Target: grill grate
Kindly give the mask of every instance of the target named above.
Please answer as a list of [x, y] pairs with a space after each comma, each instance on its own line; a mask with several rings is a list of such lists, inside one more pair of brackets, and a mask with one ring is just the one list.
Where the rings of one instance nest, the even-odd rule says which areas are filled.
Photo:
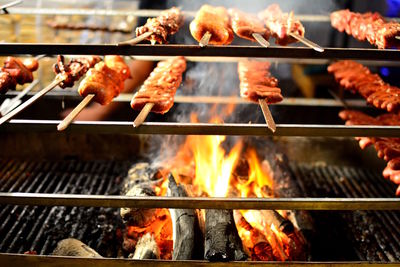
[[[323, 213], [312, 212], [313, 217], [320, 221], [324, 221], [322, 228], [326, 228], [321, 232], [330, 231], [329, 228], [337, 226], [326, 222], [339, 223], [336, 218], [342, 219], [342, 224], [346, 225], [345, 232], [348, 239], [352, 243], [352, 247], [360, 260], [377, 261], [400, 261], [400, 213], [388, 211], [356, 211], [352, 212], [344, 211], [339, 212], [333, 211], [321, 212]], [[342, 166], [332, 166], [301, 164], [291, 164], [290, 169], [298, 184], [304, 193], [304, 197], [363, 197], [367, 198], [380, 197], [393, 197], [395, 190], [395, 186], [383, 178], [379, 172], [357, 168]], [[330, 241], [321, 242], [320, 250], [324, 250], [327, 245], [322, 243], [331, 242]]]
[[[118, 245], [111, 245], [119, 242], [116, 229], [121, 226], [118, 220], [118, 209], [108, 208], [60, 207], [43, 207], [2, 205], [0, 215], [1, 226], [0, 233], [1, 238], [0, 245], [0, 252], [17, 253], [23, 253], [27, 251], [35, 251], [39, 254], [50, 254], [59, 240], [69, 237], [74, 237], [87, 243], [105, 256], [116, 257]], [[121, 178], [129, 167], [129, 162], [92, 161], [86, 162], [73, 160], [37, 162], [6, 160], [0, 160], [0, 191], [5, 192], [24, 192], [47, 193], [119, 195]], [[104, 246], [105, 241], [108, 245]]]
[[[69, 237], [80, 239], [106, 257], [117, 257], [121, 255], [121, 230], [123, 226], [119, 218], [118, 209], [112, 208], [62, 207], [46, 207], [2, 205], [0, 211], [0, 252], [19, 253], [34, 251], [41, 255], [50, 254], [59, 240]], [[311, 241], [313, 260], [348, 260], [393, 261], [400, 260], [400, 212], [374, 212], [358, 211], [352, 212], [316, 211], [311, 213], [315, 222], [315, 230], [319, 237]], [[100, 161], [85, 161], [72, 160], [36, 162], [0, 159], [0, 192], [25, 192], [78, 194], [119, 195], [122, 178], [130, 166], [130, 162]], [[394, 186], [382, 178], [379, 172], [358, 168], [291, 163], [290, 171], [304, 194], [302, 197], [393, 197]]]

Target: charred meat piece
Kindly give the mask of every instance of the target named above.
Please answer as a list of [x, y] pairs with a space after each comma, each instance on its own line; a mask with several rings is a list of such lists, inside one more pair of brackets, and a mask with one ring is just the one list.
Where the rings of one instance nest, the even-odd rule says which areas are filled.
[[298, 42], [297, 39], [290, 36], [290, 33], [294, 33], [304, 37], [305, 32], [305, 28], [299, 20], [294, 18], [293, 12], [287, 13], [282, 12], [278, 4], [272, 4], [258, 14], [258, 17], [263, 20], [266, 26], [269, 30], [275, 39], [275, 43], [281, 45], [289, 45], [287, 44]]
[[0, 70], [0, 93], [4, 93], [11, 89], [15, 89], [17, 84], [22, 84], [29, 83], [33, 81], [33, 76], [32, 72], [38, 69], [38, 61], [35, 59], [27, 59], [23, 61], [17, 58], [13, 57], [7, 57], [4, 63], [4, 65]]
[[268, 40], [270, 37], [270, 32], [265, 27], [263, 22], [254, 15], [243, 12], [236, 8], [228, 9], [229, 16], [230, 14], [232, 28], [236, 35], [240, 37], [254, 42], [256, 41], [252, 34], [257, 33], [264, 37], [265, 40]]
[[136, 36], [139, 36], [147, 32], [151, 32], [153, 33], [150, 37], [146, 38], [153, 44], [157, 43], [162, 44], [167, 44], [167, 37], [176, 33], [184, 23], [184, 18], [180, 9], [175, 7], [161, 12], [160, 16], [153, 18], [149, 18], [144, 26], [138, 27], [136, 29]]
[[74, 58], [67, 64], [65, 64], [65, 59], [63, 55], [58, 55], [57, 59], [57, 63], [53, 64], [53, 70], [56, 75], [62, 75], [63, 81], [58, 85], [62, 88], [73, 87], [75, 82], [79, 80], [89, 69], [94, 67], [97, 63], [101, 61], [100, 57], [96, 56], [91, 56], [78, 58]]
[[226, 45], [232, 42], [234, 37], [232, 28], [230, 22], [228, 11], [223, 7], [216, 7], [208, 5], [203, 5], [197, 13], [194, 20], [190, 24], [190, 31], [195, 40], [200, 41], [204, 35], [208, 32], [212, 35], [209, 41], [209, 44], [218, 45]]
[[94, 100], [102, 105], [106, 105], [110, 103], [115, 97], [119, 95], [124, 88], [124, 81], [130, 77], [130, 72], [128, 67], [120, 56], [105, 56], [104, 62], [100, 62], [96, 64], [94, 68], [92, 68], [88, 71], [86, 76], [79, 86], [78, 91], [80, 95], [84, 97], [90, 94], [95, 94]]
[[156, 104], [152, 107], [152, 112], [164, 114], [173, 106], [175, 93], [182, 80], [182, 75], [186, 68], [186, 60], [182, 57], [175, 57], [175, 58], [159, 62], [138, 92], [133, 97], [131, 103], [131, 107], [136, 110], [141, 110], [148, 103], [152, 103]]
[[344, 33], [344, 31], [348, 34], [361, 41], [367, 41], [373, 45], [377, 46], [380, 49], [391, 48], [393, 47], [400, 48], [400, 41], [395, 37], [400, 35], [400, 23], [391, 21], [387, 21], [377, 12], [373, 13], [369, 12], [363, 14], [352, 12], [347, 9], [333, 12], [330, 17], [331, 19], [331, 25], [339, 31]]
[[266, 99], [267, 104], [271, 104], [279, 102], [283, 100], [281, 93], [281, 89], [277, 87], [278, 85], [278, 80], [274, 77], [272, 77], [269, 71], [270, 66], [270, 62], [244, 61], [238, 62], [238, 71], [240, 83], [240, 93], [242, 97], [254, 102], [258, 102], [259, 99]]

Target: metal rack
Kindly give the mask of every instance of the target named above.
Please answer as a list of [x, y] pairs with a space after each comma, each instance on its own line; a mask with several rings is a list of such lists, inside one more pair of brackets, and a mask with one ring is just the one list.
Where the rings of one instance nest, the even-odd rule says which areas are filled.
[[[395, 198], [336, 198], [262, 199], [168, 198], [164, 197], [142, 198], [85, 195], [25, 193], [0, 193], [0, 204], [29, 205], [52, 205], [102, 207], [124, 207], [129, 206], [147, 208], [178, 208], [249, 209], [297, 209], [320, 210], [400, 210], [400, 200]], [[196, 57], [247, 58], [309, 59], [322, 60], [353, 59], [359, 60], [386, 61], [397, 65], [400, 60], [400, 50], [361, 49], [355, 48], [326, 48], [324, 53], [319, 53], [309, 48], [289, 47], [271, 47], [267, 49], [253, 46], [210, 46], [203, 48], [192, 45], [140, 45], [123, 47], [112, 44], [100, 45], [66, 44], [43, 44], [1, 43], [0, 48], [0, 55], [21, 55], [60, 54], [83, 55], [90, 54], [97, 55], [116, 54], [134, 56], [174, 56], [178, 55]], [[242, 123], [228, 124], [192, 123], [164, 123], [152, 122], [144, 123], [138, 128], [133, 128], [131, 122], [76, 122], [69, 127], [68, 132], [92, 132], [108, 134], [143, 134], [216, 135], [273, 136], [263, 124], [246, 124]], [[143, 266], [160, 266], [185, 265], [202, 266], [206, 265], [223, 266], [276, 265], [278, 263], [250, 262], [211, 263], [203, 261], [136, 261], [120, 259], [91, 259], [44, 256], [21, 255], [2, 253], [0, 257], [0, 263], [11, 263], [16, 266], [31, 264], [44, 264], [48, 266], [73, 265], [85, 266], [92, 265], [107, 266], [111, 264], [118, 266], [125, 266], [137, 263]], [[363, 136], [400, 137], [400, 126], [354, 126], [332, 125], [288, 125], [282, 124], [277, 126], [276, 136]], [[140, 16], [155, 16], [159, 14], [158, 10], [124, 11], [66, 9], [62, 10], [49, 9], [9, 8], [10, 13], [27, 14], [58, 15], [92, 15], [115, 16], [125, 15]], [[55, 132], [58, 121], [36, 120], [13, 120], [0, 127], [0, 133], [7, 133], [27, 131], [32, 132]], [[285, 262], [280, 265], [297, 266], [311, 265], [318, 266], [371, 266], [369, 262], [310, 262]], [[329, 22], [328, 16], [308, 15], [297, 15], [302, 21], [319, 22]], [[333, 100], [319, 103], [315, 100], [305, 101], [316, 105], [337, 106], [337, 102]], [[211, 103], [227, 101], [219, 98], [208, 99], [202, 100]], [[189, 102], [185, 97], [177, 98], [178, 102]], [[122, 96], [115, 101], [127, 101], [127, 96]], [[400, 265], [387, 263], [386, 265], [395, 266]], [[242, 104], [243, 100], [236, 100]]]

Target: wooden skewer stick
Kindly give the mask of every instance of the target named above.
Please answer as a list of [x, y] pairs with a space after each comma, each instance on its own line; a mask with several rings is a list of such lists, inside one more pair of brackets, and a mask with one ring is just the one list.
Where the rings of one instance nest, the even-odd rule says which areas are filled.
[[10, 99], [9, 100], [7, 104], [5, 100], [0, 107], [0, 115], [5, 115], [8, 113], [20, 104], [20, 99], [28, 93], [39, 84], [39, 80], [35, 80], [22, 91], [16, 96]]
[[212, 36], [212, 34], [211, 33], [207, 31], [203, 36], [200, 41], [199, 44], [200, 47], [204, 47], [207, 46]]
[[347, 102], [340, 96], [333, 91], [329, 89], [328, 91], [334, 99], [342, 105], [345, 109], [349, 109], [349, 106]]
[[72, 122], [76, 117], [91, 101], [95, 96], [95, 94], [88, 94], [75, 108], [71, 111], [57, 127], [58, 132], [59, 131], [62, 131], [66, 129]]
[[2, 10], [6, 13], [8, 13], [6, 9], [20, 4], [23, 3], [23, 0], [17, 0], [12, 2], [11, 2], [0, 6], [0, 10]]
[[266, 48], [267, 48], [271, 45], [270, 44], [261, 34], [257, 33], [253, 33], [252, 35], [257, 42], [262, 46]]
[[396, 36], [395, 38], [399, 40], [400, 40], [400, 36]]
[[139, 43], [143, 41], [149, 37], [154, 33], [152, 32], [147, 32], [143, 34], [132, 39], [125, 41], [117, 43], [117, 46], [121, 46], [134, 45]]
[[324, 52], [324, 48], [323, 48], [317, 44], [300, 35], [296, 33], [290, 33], [290, 36], [301, 42], [307, 46], [313, 49], [318, 52]]
[[57, 75], [53, 82], [52, 82], [47, 86], [33, 96], [25, 102], [7, 114], [3, 117], [0, 118], [0, 125], [1, 125], [12, 118], [31, 105], [40, 98], [53, 89], [58, 85], [64, 80], [64, 77], [60, 75]]
[[140, 112], [136, 118], [133, 123], [133, 127], [139, 127], [145, 120], [147, 116], [155, 104], [153, 103], [147, 103]]
[[265, 120], [267, 124], [267, 126], [274, 134], [276, 130], [276, 125], [265, 99], [259, 99], [259, 104], [262, 110], [263, 115]]

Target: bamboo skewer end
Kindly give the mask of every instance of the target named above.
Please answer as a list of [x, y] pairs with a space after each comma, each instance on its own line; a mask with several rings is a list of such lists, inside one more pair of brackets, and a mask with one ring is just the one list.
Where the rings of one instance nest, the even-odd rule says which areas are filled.
[[324, 52], [324, 48], [315, 43], [300, 35], [296, 33], [290, 33], [290, 36], [301, 42], [307, 46], [313, 49], [318, 52]]
[[152, 32], [147, 32], [143, 34], [132, 39], [125, 41], [117, 43], [117, 46], [131, 46], [139, 43], [143, 41], [149, 37], [154, 33]]
[[210, 40], [212, 36], [212, 34], [211, 33], [207, 31], [203, 36], [200, 41], [199, 44], [200, 47], [204, 47], [208, 45]]
[[95, 94], [88, 94], [75, 108], [71, 111], [57, 127], [58, 132], [59, 131], [62, 131], [66, 129], [73, 121], [76, 117], [91, 101], [95, 96]]
[[257, 33], [253, 33], [252, 35], [257, 42], [262, 46], [266, 48], [267, 48], [271, 45], [270, 44], [261, 34]]
[[271, 113], [269, 109], [268, 105], [265, 100], [266, 99], [259, 99], [259, 104], [262, 110], [263, 115], [265, 120], [267, 124], [268, 129], [270, 129], [274, 134], [276, 131], [276, 125]]
[[133, 127], [135, 128], [140, 126], [145, 120], [147, 116], [155, 104], [153, 103], [147, 103], [140, 112], [136, 118], [133, 123]]

